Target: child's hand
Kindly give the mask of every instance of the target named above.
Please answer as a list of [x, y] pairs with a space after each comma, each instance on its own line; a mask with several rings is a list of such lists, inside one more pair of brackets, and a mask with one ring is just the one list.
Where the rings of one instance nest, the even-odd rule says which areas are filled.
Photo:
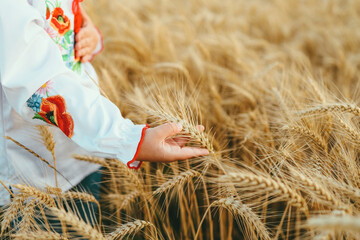
[[[189, 147], [184, 146], [187, 141], [184, 137], [174, 138], [168, 138], [181, 132], [182, 126], [172, 123], [167, 123], [154, 128], [150, 128], [146, 130], [143, 142], [140, 148], [139, 154], [136, 160], [142, 161], [159, 162], [167, 162], [179, 160], [183, 160], [195, 157], [208, 155], [209, 151], [203, 148]], [[199, 126], [199, 130], [202, 131], [204, 130], [204, 126]]]
[[81, 62], [85, 62], [89, 61], [92, 57], [92, 53], [96, 48], [100, 38], [99, 34], [96, 28], [84, 11], [82, 9], [83, 24], [80, 30], [76, 35], [75, 38], [76, 42], [75, 47], [76, 53], [76, 57], [81, 59]]

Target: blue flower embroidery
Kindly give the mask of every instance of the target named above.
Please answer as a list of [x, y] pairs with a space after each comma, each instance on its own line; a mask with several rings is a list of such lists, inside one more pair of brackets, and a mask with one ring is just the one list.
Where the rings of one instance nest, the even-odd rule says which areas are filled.
[[37, 94], [33, 94], [27, 101], [27, 106], [33, 109], [36, 113], [40, 111], [40, 106], [42, 101], [42, 97], [41, 96]]

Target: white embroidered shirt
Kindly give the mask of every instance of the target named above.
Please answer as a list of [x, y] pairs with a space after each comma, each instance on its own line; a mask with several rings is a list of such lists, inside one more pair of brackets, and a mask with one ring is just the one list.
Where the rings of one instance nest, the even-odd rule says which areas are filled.
[[[73, 159], [73, 154], [90, 154], [102, 157], [117, 158], [132, 168], [138, 168], [142, 162], [135, 161], [146, 127], [142, 125], [135, 125], [129, 120], [122, 117], [118, 108], [100, 94], [92, 79], [96, 79], [96, 75], [90, 63], [82, 64], [75, 58], [74, 49], [75, 24], [74, 19], [74, 0], [0, 0], [0, 148], [0, 179], [7, 184], [28, 183], [39, 188], [43, 188], [48, 185], [55, 186], [54, 171], [33, 155], [13, 142], [6, 139], [2, 136], [9, 136], [35, 152], [53, 164], [52, 155], [43, 144], [36, 125], [44, 125], [49, 126], [54, 135], [55, 143], [55, 151], [57, 170], [63, 175], [58, 175], [59, 186], [65, 191], [77, 184], [89, 174], [97, 170], [99, 166]], [[0, 206], [9, 202], [9, 193], [0, 185]]]

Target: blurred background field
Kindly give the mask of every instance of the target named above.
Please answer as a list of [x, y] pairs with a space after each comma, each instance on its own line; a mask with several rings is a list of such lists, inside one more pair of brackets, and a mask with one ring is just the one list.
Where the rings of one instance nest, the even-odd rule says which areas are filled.
[[[66, 196], [51, 189], [33, 196], [59, 216], [77, 232], [76, 239], [266, 239], [360, 239], [360, 181], [359, 160], [360, 133], [359, 82], [360, 58], [360, 0], [176, 0], [86, 0], [83, 6], [103, 34], [105, 50], [92, 61], [98, 73], [102, 93], [118, 106], [124, 116], [139, 124], [148, 123], [152, 126], [168, 121], [180, 123], [184, 126], [183, 134], [191, 137], [190, 145], [206, 147], [212, 153], [206, 157], [165, 164], [144, 163], [140, 171], [131, 171], [117, 160], [97, 158], [93, 156], [76, 156], [80, 159], [103, 165], [105, 175], [101, 202], [102, 220], [96, 228], [79, 221], [69, 222], [76, 217], [62, 209], [56, 210], [51, 196]], [[58, 239], [71, 238], [71, 232], [62, 235], [49, 232], [32, 232], [30, 227], [25, 234], [12, 235], [23, 240], [25, 235], [32, 239]], [[67, 195], [74, 200], [80, 198], [87, 202], [96, 202], [90, 195]], [[196, 129], [196, 124], [203, 124], [206, 129], [203, 134]]]

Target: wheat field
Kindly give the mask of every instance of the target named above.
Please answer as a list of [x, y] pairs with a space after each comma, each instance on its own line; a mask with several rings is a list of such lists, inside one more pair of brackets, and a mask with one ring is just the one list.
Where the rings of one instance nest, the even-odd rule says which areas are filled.
[[[118, 106], [124, 116], [139, 124], [149, 123], [153, 127], [165, 122], [181, 123], [184, 127], [183, 134], [191, 137], [189, 145], [206, 147], [211, 152], [209, 156], [180, 162], [151, 164], [145, 162], [139, 171], [130, 170], [115, 159], [104, 159], [93, 156], [73, 156], [80, 161], [87, 161], [102, 165], [106, 177], [103, 183], [104, 191], [100, 203], [89, 194], [76, 192], [62, 192], [55, 188], [41, 190], [22, 185], [13, 186], [20, 191], [5, 210], [0, 229], [10, 229], [5, 235], [15, 239], [221, 239], [360, 239], [360, 106], [359, 76], [360, 70], [360, 1], [356, 0], [187, 0], [114, 0], [87, 0], [83, 5], [94, 22], [103, 32], [105, 50], [92, 61], [98, 73], [102, 93]], [[94, 227], [81, 220], [76, 212], [66, 211], [64, 199], [82, 199], [85, 204], [93, 202], [101, 208], [101, 218]], [[50, 228], [40, 229], [34, 219], [45, 212], [60, 219], [63, 233], [54, 232]], [[10, 221], [20, 214], [23, 219], [11, 230]], [[205, 125], [205, 132], [198, 132], [197, 124]], [[49, 151], [55, 147], [49, 139], [47, 144]], [[45, 129], [39, 129], [44, 138], [49, 134]]]

